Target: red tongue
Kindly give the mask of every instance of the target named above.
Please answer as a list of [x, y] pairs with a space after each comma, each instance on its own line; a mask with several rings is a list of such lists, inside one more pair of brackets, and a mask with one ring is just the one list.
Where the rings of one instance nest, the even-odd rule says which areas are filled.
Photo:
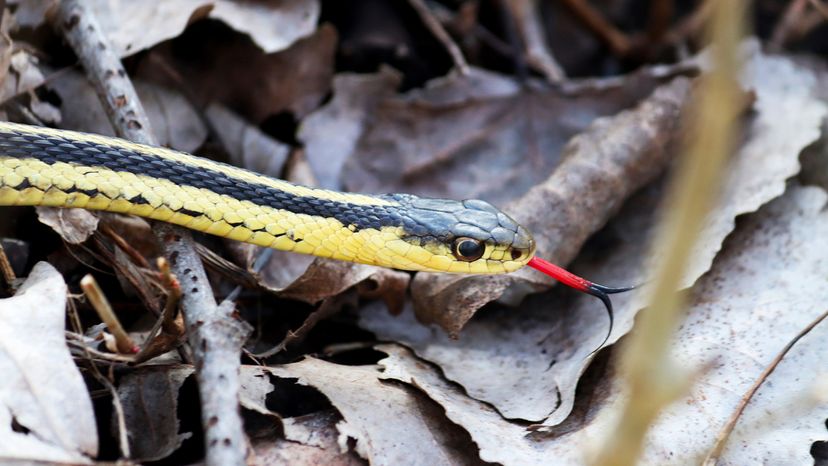
[[604, 304], [606, 308], [610, 322], [609, 330], [603, 342], [593, 353], [602, 347], [606, 343], [610, 336], [613, 328], [614, 316], [612, 304], [608, 295], [628, 291], [635, 287], [609, 287], [593, 283], [570, 272], [556, 265], [534, 256], [527, 264], [529, 266], [547, 275], [564, 284], [577, 290], [594, 296], [600, 299]]
[[568, 286], [580, 291], [589, 293], [590, 289], [593, 284], [589, 281], [571, 273], [564, 269], [543, 259], [539, 258], [535, 256], [528, 261], [527, 265], [551, 277]]

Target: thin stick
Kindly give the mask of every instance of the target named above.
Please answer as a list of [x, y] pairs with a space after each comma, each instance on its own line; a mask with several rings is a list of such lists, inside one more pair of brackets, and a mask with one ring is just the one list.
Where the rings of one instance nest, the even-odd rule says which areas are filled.
[[713, 447], [707, 456], [703, 464], [705, 466], [713, 466], [717, 463], [736, 424], [743, 413], [747, 405], [760, 387], [773, 372], [779, 364], [796, 343], [822, 322], [828, 317], [828, 310], [826, 310], [803, 329], [790, 341], [786, 345], [763, 371], [747, 392], [743, 395], [739, 404], [725, 425], [717, 435], [715, 443]]
[[90, 303], [115, 339], [118, 352], [125, 354], [132, 354], [136, 353], [140, 350], [123, 328], [119, 320], [115, 314], [107, 298], [92, 275], [88, 274], [81, 279], [80, 285], [85, 295]]
[[630, 39], [621, 31], [608, 22], [601, 13], [584, 0], [561, 0], [575, 15], [581, 21], [601, 39], [608, 45], [615, 55], [624, 57], [629, 54], [632, 48]]
[[809, 0], [791, 0], [781, 18], [777, 23], [772, 34], [769, 44], [769, 48], [774, 51], [779, 51], [790, 39], [793, 31], [796, 29], [796, 25], [805, 12]]
[[465, 75], [469, 73], [469, 66], [459, 47], [431, 12], [423, 0], [409, 0], [410, 5], [414, 8], [425, 25], [431, 32], [444, 46], [452, 58], [454, 64], [460, 74]]
[[127, 243], [125, 239], [118, 234], [108, 225], [104, 221], [98, 226], [102, 233], [108, 237], [128, 256], [140, 267], [145, 268], [149, 268], [149, 264], [146, 260], [137, 250]]
[[7, 284], [9, 289], [13, 288], [14, 284], [17, 279], [16, 275], [6, 254], [1, 241], [0, 243], [0, 271], [2, 274], [4, 279]]
[[185, 330], [181, 315], [178, 311], [180, 300], [182, 295], [180, 283], [171, 271], [168, 261], [163, 258], [158, 258], [157, 263], [161, 285], [166, 293], [167, 297], [163, 312], [149, 333], [149, 340], [142, 348], [140, 353], [135, 358], [137, 363], [146, 361], [171, 350], [178, 346]]
[[[170, 262], [172, 270], [185, 286], [181, 304], [186, 324], [188, 338], [192, 346], [202, 407], [202, 424], [205, 434], [206, 456], [205, 463], [210, 466], [245, 464], [247, 444], [238, 407], [240, 384], [239, 375], [240, 365], [239, 352], [250, 331], [250, 326], [235, 315], [233, 302], [217, 306], [208, 279], [196, 252], [189, 232], [165, 223], [156, 223], [154, 231]], [[150, 129], [149, 121], [132, 84], [118, 57], [103, 34], [93, 15], [80, 0], [63, 0], [53, 9], [53, 22], [76, 53], [99, 97], [117, 134], [134, 142], [158, 145]]]
[[819, 0], [808, 0], [812, 7], [820, 13], [824, 18], [828, 19], [828, 6], [827, 6]]
[[562, 67], [558, 63], [547, 45], [546, 40], [538, 13], [537, 0], [507, 0], [506, 4], [515, 20], [518, 29], [523, 39], [527, 62], [534, 68], [541, 70], [548, 82], [555, 84], [563, 81], [566, 77]]

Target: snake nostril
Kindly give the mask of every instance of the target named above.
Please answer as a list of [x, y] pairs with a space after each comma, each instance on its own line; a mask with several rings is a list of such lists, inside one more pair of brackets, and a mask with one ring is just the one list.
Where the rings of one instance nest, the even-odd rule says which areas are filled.
[[517, 260], [522, 256], [522, 252], [516, 249], [512, 249], [511, 252], [511, 256], [512, 260]]

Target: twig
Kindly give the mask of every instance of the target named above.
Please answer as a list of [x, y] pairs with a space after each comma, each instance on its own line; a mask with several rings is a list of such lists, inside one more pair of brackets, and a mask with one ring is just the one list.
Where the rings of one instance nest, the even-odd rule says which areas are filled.
[[416, 11], [425, 25], [431, 32], [443, 45], [451, 56], [455, 66], [461, 75], [467, 75], [469, 72], [469, 66], [464, 57], [459, 47], [431, 12], [423, 0], [409, 0], [409, 3]]
[[290, 345], [303, 341], [314, 327], [321, 321], [335, 314], [341, 310], [344, 305], [349, 304], [356, 304], [358, 297], [355, 288], [346, 292], [326, 299], [320, 304], [318, 308], [309, 314], [302, 324], [295, 332], [289, 330], [287, 334], [279, 344], [270, 349], [260, 353], [251, 353], [252, 357], [266, 359], [285, 350]]
[[812, 7], [816, 10], [826, 19], [828, 19], [828, 7], [819, 0], [808, 0]]
[[696, 34], [708, 20], [715, 4], [717, 0], [702, 0], [696, 7], [693, 12], [685, 16], [673, 30], [667, 33], [665, 40], [667, 44], [674, 46], [678, 45], [686, 40], [687, 38]]
[[787, 43], [800, 20], [803, 16], [808, 4], [808, 0], [791, 0], [781, 18], [777, 23], [775, 27], [768, 45], [769, 49], [773, 51], [779, 51]]
[[[202, 424], [205, 435], [207, 465], [241, 465], [245, 463], [247, 443], [238, 407], [240, 383], [239, 376], [239, 353], [242, 345], [250, 331], [250, 326], [235, 316], [233, 303], [227, 302], [217, 306], [206, 274], [195, 250], [190, 232], [159, 222], [154, 229], [175, 274], [185, 285], [181, 303], [189, 340], [192, 345], [202, 409]], [[65, 0], [58, 3], [54, 10], [54, 24], [62, 33], [77, 55], [97, 93], [117, 134], [134, 142], [158, 145], [151, 132], [148, 119], [131, 82], [120, 61], [102, 32], [93, 14], [78, 0]]]
[[167, 298], [163, 312], [149, 333], [150, 340], [145, 344], [136, 358], [136, 363], [140, 363], [171, 350], [177, 346], [185, 331], [182, 317], [178, 312], [178, 308], [182, 294], [180, 284], [176, 277], [172, 274], [167, 260], [163, 258], [158, 258], [157, 263], [161, 283], [166, 293]]
[[145, 268], [149, 268], [149, 264], [143, 256], [130, 245], [126, 241], [126, 240], [114, 231], [106, 222], [99, 223], [99, 228], [103, 234], [110, 238], [116, 245], [140, 267]]
[[126, 354], [132, 354], [136, 353], [140, 350], [123, 328], [119, 320], [115, 314], [108, 300], [92, 275], [88, 274], [81, 279], [80, 284], [89, 302], [96, 311], [115, 339], [116, 345], [118, 352]]
[[580, 20], [602, 40], [607, 44], [615, 55], [623, 57], [628, 55], [632, 49], [631, 40], [621, 31], [608, 22], [600, 12], [593, 7], [585, 0], [561, 0], [574, 14]]
[[675, 7], [673, 0], [657, 0], [650, 2], [650, 7], [647, 28], [647, 38], [652, 48], [658, 48], [662, 43], [668, 31], [674, 13]]
[[538, 16], [538, 9], [537, 0], [507, 0], [506, 4], [515, 20], [518, 30], [522, 37], [528, 64], [534, 68], [541, 70], [548, 82], [555, 84], [565, 80], [565, 74], [562, 68], [555, 59], [547, 45], [542, 26]]
[[2, 273], [4, 279], [9, 289], [12, 289], [15, 285], [17, 278], [12, 266], [5, 252], [5, 249], [0, 241], [0, 273]]
[[[144, 269], [137, 267], [132, 263], [127, 260], [120, 260], [116, 252], [110, 251], [109, 246], [103, 239], [103, 235], [99, 232], [95, 232], [92, 238], [96, 247], [94, 250], [83, 245], [80, 246], [96, 259], [101, 262], [110, 266], [132, 285], [133, 289], [143, 304], [148, 309], [155, 315], [160, 315], [160, 305], [157, 297], [151, 293], [151, 289], [148, 285]], [[70, 254], [73, 249], [69, 248]]]
[[713, 69], [701, 80], [689, 131], [675, 181], [671, 186], [664, 218], [652, 249], [654, 254], [663, 253], [657, 264], [648, 307], [640, 314], [635, 331], [624, 350], [621, 367], [630, 393], [619, 419], [594, 463], [602, 465], [631, 465], [637, 462], [647, 430], [663, 408], [676, 399], [689, 385], [690, 380], [670, 357], [669, 348], [673, 333], [678, 326], [684, 305], [682, 294], [676, 292], [700, 230], [713, 204], [720, 185], [725, 162], [734, 144], [738, 114], [743, 107], [743, 97], [736, 81], [739, 67], [738, 50], [747, 0], [717, 0], [708, 30], [712, 45], [710, 51]]
[[791, 340], [784, 347], [764, 370], [750, 388], [743, 396], [739, 404], [725, 425], [717, 435], [714, 446], [706, 458], [703, 464], [705, 466], [715, 466], [724, 449], [726, 443], [747, 405], [760, 387], [773, 372], [782, 360], [798, 341], [806, 335], [828, 317], [828, 310], [826, 310], [803, 329]]

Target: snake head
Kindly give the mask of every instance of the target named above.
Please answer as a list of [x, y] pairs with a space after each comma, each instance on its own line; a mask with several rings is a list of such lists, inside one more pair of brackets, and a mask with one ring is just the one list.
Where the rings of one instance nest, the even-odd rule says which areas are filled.
[[396, 194], [388, 196], [399, 204], [402, 221], [402, 238], [411, 245], [424, 251], [429, 255], [421, 270], [462, 273], [473, 273], [488, 274], [512, 272], [526, 265], [535, 253], [535, 242], [529, 232], [510, 217], [487, 202], [479, 200], [458, 201], [441, 199], [427, 199], [405, 194]]

